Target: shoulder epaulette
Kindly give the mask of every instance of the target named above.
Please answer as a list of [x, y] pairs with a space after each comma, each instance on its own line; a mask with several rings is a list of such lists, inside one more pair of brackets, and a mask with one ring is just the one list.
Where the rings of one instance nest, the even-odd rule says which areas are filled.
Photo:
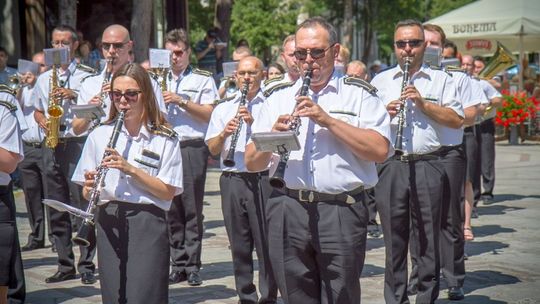
[[354, 77], [345, 77], [344, 79], [344, 83], [348, 85], [354, 85], [360, 87], [364, 89], [371, 94], [375, 94], [377, 91], [377, 89], [372, 85], [366, 81], [362, 79]]
[[268, 97], [275, 92], [282, 89], [293, 86], [294, 84], [294, 82], [286, 82], [284, 83], [278, 84], [267, 90], [263, 92], [264, 97]]
[[213, 102], [213, 105], [216, 106], [224, 102], [230, 101], [234, 99], [235, 97], [235, 95], [221, 99], [218, 99]]
[[448, 72], [460, 72], [464, 73], [468, 72], [466, 70], [461, 68], [462, 67], [454, 66], [446, 66], [445, 69]]
[[93, 74], [97, 74], [97, 73], [96, 69], [93, 68], [89, 66], [82, 64], [77, 64], [77, 69]]
[[101, 74], [97, 73], [95, 74], [91, 74], [86, 76], [81, 79], [81, 82], [84, 82], [86, 79], [100, 75]]
[[212, 72], [207, 71], [196, 68], [194, 69], [193, 69], [192, 73], [202, 75], [208, 77], [212, 77]]
[[443, 68], [439, 66], [430, 65], [430, 67], [429, 65], [430, 69], [437, 70], [443, 70]]
[[14, 96], [16, 95], [16, 94], [15, 90], [14, 90], [8, 86], [4, 84], [0, 84], [0, 92], [3, 92], [8, 93]]
[[159, 77], [159, 75], [153, 71], [151, 70], [147, 70], [148, 75], [153, 79], [157, 81], [158, 81]]
[[15, 112], [17, 109], [17, 107], [15, 105], [8, 101], [2, 100], [0, 100], [0, 106], [4, 106], [5, 107], [11, 112]]
[[177, 138], [177, 132], [167, 126], [161, 125], [158, 127], [157, 128], [154, 124], [151, 128], [153, 133], [155, 134], [164, 136], [170, 138]]
[[268, 79], [264, 81], [264, 85], [266, 86], [274, 82], [278, 81], [282, 81], [284, 79], [284, 75], [281, 75], [281, 76], [270, 79]]

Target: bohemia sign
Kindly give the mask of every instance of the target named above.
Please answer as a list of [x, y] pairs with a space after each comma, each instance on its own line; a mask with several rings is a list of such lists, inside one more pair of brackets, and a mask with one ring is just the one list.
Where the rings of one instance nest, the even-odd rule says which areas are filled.
[[[463, 24], [453, 25], [453, 33], [456, 34], [490, 33], [496, 31], [496, 22], [490, 22], [488, 23], [479, 23]], [[490, 40], [480, 39], [471, 39], [466, 42], [465, 46], [467, 50], [474, 49], [482, 49], [491, 50], [492, 45]]]

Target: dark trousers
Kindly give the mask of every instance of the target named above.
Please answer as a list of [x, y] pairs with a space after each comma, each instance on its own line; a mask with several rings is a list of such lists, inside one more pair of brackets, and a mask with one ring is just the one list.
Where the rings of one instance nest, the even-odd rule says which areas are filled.
[[26, 294], [25, 287], [25, 282], [18, 233], [16, 225], [16, 213], [12, 182], [8, 185], [0, 185], [0, 286], [8, 286], [8, 303], [12, 304], [19, 303], [24, 303]]
[[466, 161], [467, 165], [465, 182], [466, 181], [473, 183], [474, 179], [480, 176], [478, 162], [479, 164], [478, 157], [479, 157], [478, 150], [478, 144], [476, 140], [476, 131], [475, 126], [471, 126], [464, 129], [464, 139], [463, 139], [466, 156]]
[[39, 146], [30, 145], [25, 143], [23, 147], [24, 149], [24, 157], [23, 161], [19, 163], [18, 167], [20, 171], [22, 183], [22, 187], [25, 195], [25, 200], [31, 232], [28, 237], [28, 244], [33, 244], [43, 246], [45, 242], [44, 238], [45, 232], [45, 227], [46, 219], [42, 200], [45, 196], [45, 173], [43, 169], [42, 148]]
[[386, 303], [409, 303], [407, 295], [407, 256], [410, 234], [415, 238], [411, 241], [417, 253], [418, 275], [418, 291], [416, 303], [433, 303], [438, 296], [440, 267], [439, 252], [439, 237], [442, 195], [446, 174], [437, 160], [430, 161], [424, 160], [409, 162], [402, 162], [393, 158], [378, 166], [379, 176], [379, 181], [375, 189], [376, 200], [383, 230], [386, 254], [384, 295]]
[[493, 119], [489, 119], [477, 125], [476, 126], [476, 137], [478, 148], [478, 158], [479, 174], [473, 180], [474, 199], [476, 203], [480, 199], [481, 195], [493, 196], [493, 192], [495, 181], [495, 126]]
[[201, 264], [201, 256], [203, 229], [203, 214], [202, 214], [208, 155], [208, 151], [207, 147], [202, 139], [198, 140], [192, 140], [181, 143], [181, 147], [183, 174], [183, 184], [184, 188], [183, 193], [174, 198], [170, 209], [167, 213], [167, 219], [169, 227], [169, 237], [172, 266], [173, 271], [178, 271], [187, 273], [200, 270]]
[[[223, 172], [220, 178], [220, 185], [223, 215], [232, 255], [236, 289], [241, 303], [275, 303], [277, 296], [277, 287], [270, 264], [268, 244], [266, 234], [267, 230], [265, 205], [272, 190], [268, 180], [268, 172], [262, 173], [235, 173]], [[257, 255], [259, 268], [259, 291], [261, 296], [259, 301], [257, 294], [253, 281], [254, 265], [252, 252], [255, 247]]]
[[169, 249], [165, 211], [153, 205], [121, 202], [110, 202], [105, 205], [98, 207], [97, 224], [96, 224], [102, 300], [103, 303], [136, 304], [161, 304], [168, 303], [168, 269]]
[[[46, 197], [60, 201], [75, 206], [80, 205], [84, 210], [87, 203], [82, 197], [82, 188], [71, 182], [71, 178], [81, 155], [84, 142], [84, 138], [80, 138], [59, 143], [53, 153], [51, 149], [43, 149], [44, 153], [44, 167], [46, 174]], [[74, 257], [71, 239], [72, 234], [71, 221], [69, 213], [59, 212], [50, 208], [50, 213], [51, 229], [58, 252], [59, 260], [59, 271], [65, 272], [74, 271]], [[95, 242], [91, 242], [89, 247], [80, 246], [80, 251], [81, 255], [77, 266], [79, 273], [91, 272], [95, 272], [95, 264], [92, 262], [95, 255]], [[90, 240], [95, 240], [95, 234], [90, 236]]]
[[364, 263], [368, 215], [362, 196], [353, 204], [330, 202], [306, 203], [282, 194], [277, 191], [273, 191], [267, 205], [268, 229], [268, 236], [272, 268], [283, 300], [286, 304], [355, 303], [360, 303], [360, 288], [359, 279]]
[[368, 212], [369, 218], [368, 225], [377, 225], [376, 217], [377, 215], [377, 208], [375, 199], [375, 195], [374, 188], [370, 188], [365, 190], [365, 202]]
[[[440, 243], [440, 252], [441, 270], [449, 287], [462, 287], [465, 276], [464, 253], [463, 220], [463, 195], [466, 164], [465, 152], [462, 145], [452, 147], [445, 147], [441, 155], [440, 163], [443, 167], [448, 178], [445, 182], [443, 196], [441, 212]], [[418, 271], [416, 245], [410, 246], [412, 269], [409, 284], [415, 290], [417, 290], [418, 276], [417, 278]], [[413, 234], [410, 238], [414, 238]]]

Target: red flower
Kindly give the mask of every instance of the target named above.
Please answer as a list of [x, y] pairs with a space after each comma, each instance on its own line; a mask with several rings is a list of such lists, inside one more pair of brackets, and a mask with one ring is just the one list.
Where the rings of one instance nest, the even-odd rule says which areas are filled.
[[495, 123], [506, 127], [510, 125], [518, 125], [522, 123], [530, 117], [534, 117], [536, 115], [536, 111], [540, 109], [540, 101], [539, 101], [533, 97], [527, 97], [527, 95], [524, 91], [511, 94], [508, 90], [502, 90], [503, 99], [502, 106], [497, 111]]

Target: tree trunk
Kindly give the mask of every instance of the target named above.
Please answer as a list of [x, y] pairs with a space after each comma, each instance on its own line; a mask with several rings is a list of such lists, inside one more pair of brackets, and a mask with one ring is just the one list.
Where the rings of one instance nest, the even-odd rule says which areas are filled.
[[374, 4], [370, 0], [366, 0], [364, 4], [362, 16], [363, 16], [363, 24], [364, 26], [363, 31], [363, 35], [364, 41], [361, 60], [363, 62], [367, 65], [369, 65], [369, 61], [371, 50], [372, 43], [373, 39], [373, 13], [374, 7], [373, 9]]
[[58, 2], [59, 20], [59, 24], [68, 25], [74, 28], [75, 30], [77, 27], [77, 0], [59, 0]]
[[[233, 0], [216, 0], [215, 11], [214, 26], [219, 29], [218, 38], [223, 42], [229, 43], [231, 22], [231, 17], [233, 2]], [[228, 60], [228, 52], [225, 52], [223, 58]]]
[[352, 16], [353, 12], [353, 0], [345, 0], [344, 3], [344, 13], [343, 15], [344, 19], [343, 18], [344, 24], [344, 30], [343, 34], [342, 45], [350, 50], [352, 49], [352, 45], [353, 25], [353, 20]]
[[131, 38], [134, 42], [133, 50], [136, 62], [141, 62], [148, 59], [148, 51], [150, 40], [152, 13], [152, 0], [132, 0], [133, 6], [131, 21]]

